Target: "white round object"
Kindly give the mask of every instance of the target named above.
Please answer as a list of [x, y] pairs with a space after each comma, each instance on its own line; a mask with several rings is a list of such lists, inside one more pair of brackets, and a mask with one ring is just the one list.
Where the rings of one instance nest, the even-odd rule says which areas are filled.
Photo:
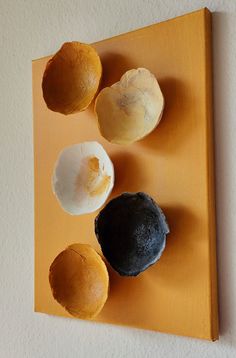
[[67, 147], [61, 151], [55, 165], [52, 180], [52, 185], [53, 191], [63, 209], [71, 215], [79, 215], [93, 212], [100, 208], [105, 202], [112, 190], [114, 183], [114, 167], [108, 155], [102, 146], [102, 145], [97, 142], [84, 142]]

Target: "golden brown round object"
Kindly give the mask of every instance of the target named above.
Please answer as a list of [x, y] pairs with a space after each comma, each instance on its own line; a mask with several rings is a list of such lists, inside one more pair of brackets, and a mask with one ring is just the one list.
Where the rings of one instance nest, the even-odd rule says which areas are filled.
[[111, 87], [107, 87], [101, 90], [96, 99], [95, 104], [95, 112], [97, 116], [99, 129], [102, 136], [112, 143], [121, 144], [129, 144], [141, 139], [150, 133], [157, 126], [161, 119], [164, 106], [164, 99], [158, 83], [154, 75], [148, 70], [144, 68], [128, 70], [121, 78], [119, 82], [114, 83]]
[[78, 42], [68, 42], [63, 44], [59, 51], [48, 61], [43, 77], [42, 84], [43, 96], [48, 108], [55, 112], [59, 112], [66, 115], [82, 111], [86, 109], [93, 99], [98, 89], [102, 73], [102, 67], [100, 59], [96, 51], [92, 46]]
[[84, 244], [73, 244], [59, 254], [50, 266], [49, 275], [49, 280], [54, 298], [73, 316], [84, 319], [92, 319], [101, 311], [107, 299], [109, 283], [109, 278], [106, 266], [101, 257], [90, 245]]

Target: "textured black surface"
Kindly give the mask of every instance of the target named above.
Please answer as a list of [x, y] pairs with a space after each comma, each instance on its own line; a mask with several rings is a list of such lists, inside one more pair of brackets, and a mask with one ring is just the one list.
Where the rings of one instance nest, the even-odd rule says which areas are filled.
[[169, 228], [164, 215], [161, 210], [149, 195], [140, 192], [138, 193], [124, 193], [118, 197], [110, 201], [100, 213], [95, 220], [95, 232], [102, 249], [104, 255], [113, 268], [121, 275], [135, 276], [149, 267], [159, 259], [165, 247], [166, 239], [166, 234], [169, 233]]

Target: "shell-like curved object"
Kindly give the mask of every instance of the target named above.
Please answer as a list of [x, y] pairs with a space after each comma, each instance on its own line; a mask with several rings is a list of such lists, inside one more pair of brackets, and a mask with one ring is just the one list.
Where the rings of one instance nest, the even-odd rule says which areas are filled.
[[84, 319], [92, 319], [101, 311], [106, 301], [108, 296], [109, 278], [106, 266], [99, 254], [89, 245], [85, 244], [73, 244], [60, 253], [54, 260], [50, 267], [49, 274], [49, 280], [53, 296], [70, 314], [76, 317]]
[[102, 249], [104, 256], [111, 265], [120, 275], [131, 276], [135, 276], [142, 272], [159, 260], [165, 248], [166, 242], [166, 236], [169, 232], [169, 228], [164, 214], [160, 208], [150, 196], [145, 193], [139, 192], [137, 193], [124, 193], [110, 201], [101, 211], [95, 220], [95, 232]]
[[92, 46], [78, 42], [68, 42], [63, 44], [59, 51], [48, 61], [43, 77], [42, 84], [43, 96], [48, 108], [55, 112], [59, 112], [66, 115], [82, 111], [86, 109], [94, 98], [99, 86], [102, 74], [102, 67], [100, 59], [96, 51]]
[[108, 155], [102, 146], [102, 145], [97, 142], [85, 142], [73, 145], [62, 150], [56, 162], [52, 178], [52, 189], [62, 208], [68, 213], [72, 215], [79, 215], [93, 212], [100, 208], [105, 202], [112, 190], [114, 183], [114, 167]]
[[98, 95], [95, 102], [95, 111], [97, 116], [99, 129], [102, 136], [112, 143], [121, 144], [129, 144], [141, 139], [153, 131], [160, 121], [162, 116], [164, 105], [164, 99], [158, 83], [154, 75], [148, 70], [144, 68], [139, 68], [127, 71], [118, 82], [109, 87], [103, 88]]

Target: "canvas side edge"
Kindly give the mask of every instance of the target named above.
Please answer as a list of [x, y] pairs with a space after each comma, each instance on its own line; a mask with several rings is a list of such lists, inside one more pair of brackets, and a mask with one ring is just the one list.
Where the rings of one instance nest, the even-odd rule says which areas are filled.
[[210, 262], [209, 266], [210, 286], [210, 339], [214, 341], [219, 339], [218, 305], [217, 272], [217, 263], [216, 240], [216, 214], [215, 191], [215, 187], [214, 142], [213, 103], [213, 77], [212, 38], [212, 13], [207, 9], [205, 9], [204, 14], [205, 47], [205, 86], [206, 104], [207, 136], [207, 165], [208, 207], [208, 220], [209, 226], [208, 231], [209, 239], [209, 258]]

